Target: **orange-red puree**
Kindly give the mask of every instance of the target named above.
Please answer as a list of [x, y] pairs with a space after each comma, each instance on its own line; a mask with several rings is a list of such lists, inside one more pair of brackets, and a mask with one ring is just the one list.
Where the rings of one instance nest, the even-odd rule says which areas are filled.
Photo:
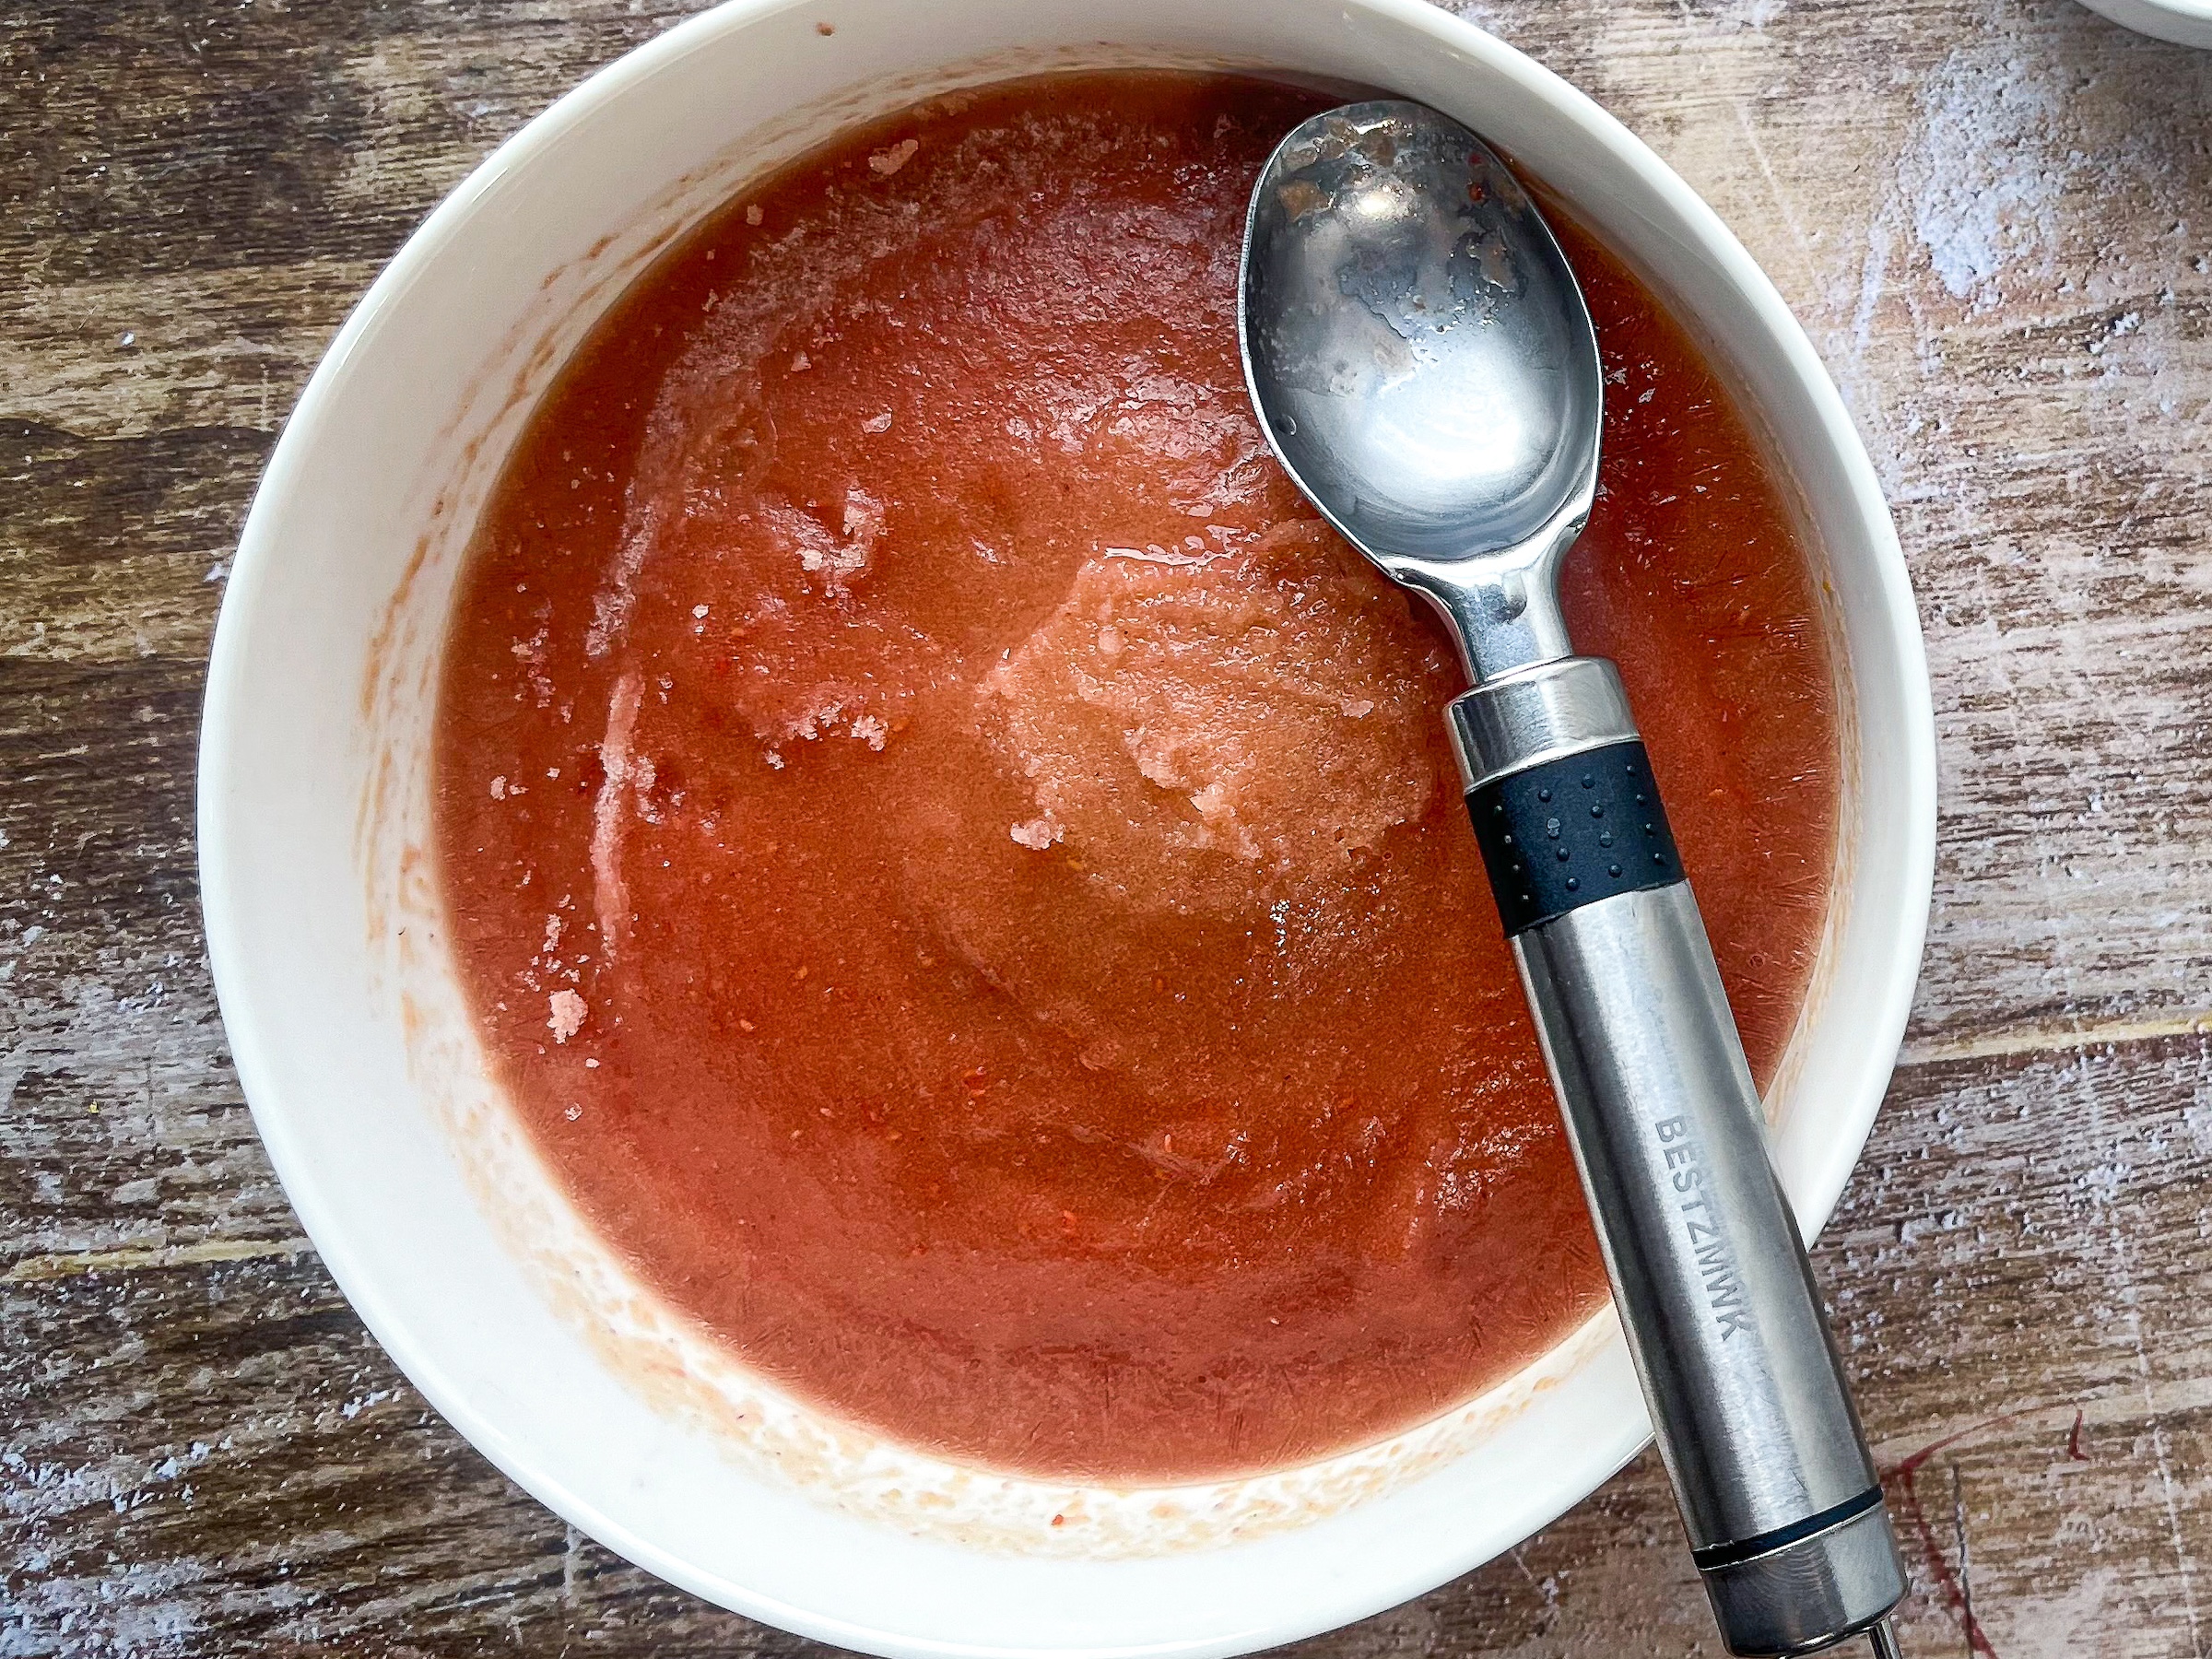
[[[814, 153], [737, 201], [647, 274], [597, 329], [535, 413], [483, 519], [448, 645], [437, 758], [442, 880], [460, 961], [490, 1052], [549, 1165], [614, 1248], [751, 1364], [818, 1406], [955, 1458], [1009, 1469], [1121, 1480], [1194, 1477], [1288, 1464], [1385, 1435], [1470, 1396], [1555, 1342], [1605, 1294], [1594, 1241], [1461, 805], [1439, 717], [1458, 674], [1440, 632], [1318, 523], [1265, 452], [1240, 380], [1232, 311], [1239, 234], [1252, 177], [1312, 95], [1240, 79], [1120, 73], [1019, 82], [915, 109]], [[1578, 641], [1622, 665], [1757, 1071], [1770, 1071], [1792, 1025], [1823, 916], [1835, 801], [1830, 678], [1806, 565], [1758, 445], [1693, 347], [1617, 260], [1564, 223], [1609, 366], [1604, 493], [1568, 576]]]

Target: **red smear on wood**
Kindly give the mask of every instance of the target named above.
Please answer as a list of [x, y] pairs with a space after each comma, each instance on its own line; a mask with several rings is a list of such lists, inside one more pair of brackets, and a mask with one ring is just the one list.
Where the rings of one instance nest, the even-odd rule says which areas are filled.
[[2069, 1461], [2090, 1461], [2081, 1443], [2084, 1426], [2084, 1412], [2078, 1407], [2067, 1440], [2067, 1457]]
[[1972, 1612], [1962, 1585], [1947, 1559], [1919, 1500], [1914, 1486], [1914, 1476], [1934, 1455], [1971, 1436], [2010, 1421], [2024, 1414], [2017, 1411], [1990, 1418], [1944, 1438], [1902, 1459], [1884, 1477], [1899, 1484], [1899, 1502], [1922, 1547], [1931, 1575], [1948, 1606], [1959, 1618], [1971, 1653], [1983, 1659], [1998, 1659], [1998, 1655]]

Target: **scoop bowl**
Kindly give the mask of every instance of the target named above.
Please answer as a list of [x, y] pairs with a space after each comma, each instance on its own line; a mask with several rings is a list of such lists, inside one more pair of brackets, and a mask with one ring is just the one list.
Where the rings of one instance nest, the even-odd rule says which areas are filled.
[[1423, 594], [1454, 629], [1475, 678], [1568, 654], [1555, 592], [1558, 565], [1590, 514], [1597, 472], [1604, 380], [1592, 324], [1577, 283], [1549, 229], [1512, 173], [1469, 129], [1423, 104], [1381, 100], [1322, 112], [1289, 133], [1264, 170], [1247, 222], [1239, 312], [1246, 377], [1269, 441], [1293, 477], [1335, 527], [1394, 579]]

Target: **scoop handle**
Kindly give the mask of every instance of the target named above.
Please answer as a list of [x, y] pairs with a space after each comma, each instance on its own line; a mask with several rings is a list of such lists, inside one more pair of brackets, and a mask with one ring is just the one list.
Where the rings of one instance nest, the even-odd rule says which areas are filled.
[[1547, 1060], [1636, 1367], [1698, 1566], [1731, 1653], [1748, 1656], [1805, 1653], [1877, 1625], [1901, 1596], [1905, 1585], [1882, 1495], [1793, 1215], [1767, 1155], [1765, 1121], [1707, 937], [1616, 670], [1599, 658], [1565, 658], [1488, 681], [1451, 704], [1450, 727], [1468, 783], [1468, 806]]

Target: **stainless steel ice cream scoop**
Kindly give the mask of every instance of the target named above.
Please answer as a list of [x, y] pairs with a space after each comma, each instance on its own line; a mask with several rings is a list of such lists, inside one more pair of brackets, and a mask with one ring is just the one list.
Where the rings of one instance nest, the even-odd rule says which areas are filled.
[[1239, 314], [1245, 370], [1262, 427], [1294, 479], [1335, 526], [1394, 579], [1423, 595], [1450, 624], [1475, 685], [1446, 711], [1477, 835], [1538, 1030], [1635, 1361], [1700, 1571], [1731, 1653], [1747, 1655], [1806, 1654], [1862, 1632], [1894, 1655], [1888, 1615], [1905, 1588], [1891, 1524], [1793, 1217], [1767, 1157], [1764, 1115], [1618, 676], [1609, 661], [1573, 655], [1556, 591], [1560, 562], [1587, 520], [1596, 487], [1604, 381], [1593, 330], [1577, 281], [1539, 215], [1505, 166], [1465, 127], [1418, 103], [1357, 103], [1312, 118], [1284, 139], [1254, 188], [1244, 244]]

